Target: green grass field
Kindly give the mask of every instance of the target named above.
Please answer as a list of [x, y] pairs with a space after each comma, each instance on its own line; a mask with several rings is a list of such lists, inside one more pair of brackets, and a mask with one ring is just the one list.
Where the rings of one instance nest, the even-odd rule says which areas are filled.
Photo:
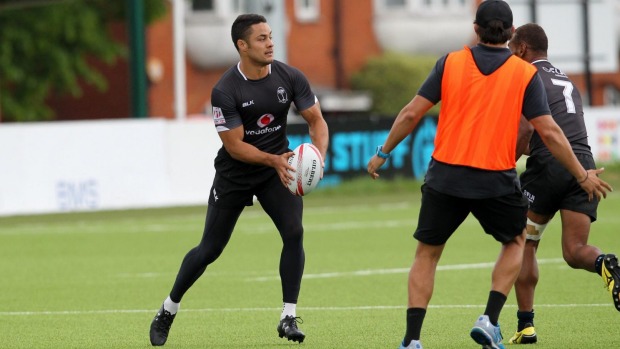
[[[186, 295], [166, 348], [396, 348], [405, 332], [406, 280], [415, 245], [412, 236], [419, 208], [419, 183], [359, 180], [336, 189], [329, 188], [317, 191], [305, 198], [305, 227], [306, 269], [297, 313], [305, 321], [300, 326], [308, 336], [301, 346], [277, 337], [276, 327], [281, 307], [281, 295], [277, 269], [281, 242], [270, 221], [258, 205], [246, 209], [226, 250]], [[170, 289], [182, 258], [200, 240], [206, 207], [177, 208], [9, 217], [0, 218], [0, 348], [149, 348], [148, 329], [152, 318]], [[562, 260], [559, 239], [559, 221], [553, 221], [547, 229], [539, 252], [541, 276], [537, 294], [536, 320], [539, 342], [534, 348], [620, 348], [620, 313], [613, 309], [610, 297], [598, 275], [570, 269]], [[422, 339], [425, 348], [478, 348], [469, 337], [469, 331], [477, 316], [483, 312], [490, 285], [491, 269], [500, 245], [483, 233], [474, 219], [470, 217], [447, 244], [437, 275], [435, 291], [423, 328]], [[590, 242], [606, 251], [620, 253], [620, 195], [613, 193], [600, 205], [599, 220], [593, 226]], [[506, 342], [516, 328], [516, 303], [512, 292], [500, 319]], [[604, 175], [620, 191], [619, 170]]]

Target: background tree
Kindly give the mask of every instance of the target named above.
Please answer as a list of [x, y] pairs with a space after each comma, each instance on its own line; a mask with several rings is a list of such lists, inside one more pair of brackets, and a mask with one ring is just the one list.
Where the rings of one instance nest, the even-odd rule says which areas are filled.
[[[77, 97], [81, 94], [80, 81], [96, 86], [99, 90], [106, 90], [106, 78], [88, 64], [88, 58], [96, 58], [111, 65], [118, 58], [126, 55], [127, 50], [124, 44], [115, 42], [108, 31], [108, 24], [124, 20], [126, 10], [126, 1], [93, 0], [0, 0], [0, 109], [3, 121], [25, 121], [48, 120], [54, 117], [53, 112], [44, 102], [53, 90], [56, 93], [67, 93]], [[144, 2], [145, 22], [150, 23], [167, 12], [166, 0], [137, 0]]]
[[[373, 102], [371, 110], [375, 114], [392, 117], [398, 114], [403, 107], [416, 95], [419, 89], [434, 66], [438, 57], [430, 56], [412, 55], [390, 52], [386, 52], [380, 56], [371, 58], [367, 61], [361, 70], [351, 76], [350, 82], [353, 89], [369, 91], [372, 96]], [[438, 115], [439, 108], [437, 104], [428, 113]]]

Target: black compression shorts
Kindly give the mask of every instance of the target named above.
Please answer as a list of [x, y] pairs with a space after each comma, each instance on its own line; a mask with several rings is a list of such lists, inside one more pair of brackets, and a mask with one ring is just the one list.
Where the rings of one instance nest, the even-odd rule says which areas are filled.
[[[565, 209], [585, 214], [589, 216], [592, 222], [596, 221], [597, 215], [598, 200], [588, 201], [588, 195], [581, 187], [573, 176], [552, 156], [534, 156], [527, 159], [526, 170], [521, 174], [520, 178], [524, 194], [530, 202], [530, 210], [538, 214], [551, 215], [561, 209]], [[595, 169], [595, 163], [591, 155], [581, 154], [576, 154], [577, 159], [583, 165], [585, 169]]]

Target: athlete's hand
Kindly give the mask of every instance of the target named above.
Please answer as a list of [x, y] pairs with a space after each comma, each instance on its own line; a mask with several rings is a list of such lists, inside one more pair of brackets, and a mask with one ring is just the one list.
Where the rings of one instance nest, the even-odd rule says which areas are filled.
[[598, 177], [600, 173], [604, 172], [604, 167], [599, 169], [595, 169], [587, 170], [587, 178], [578, 184], [588, 193], [589, 201], [592, 201], [595, 195], [599, 202], [602, 198], [606, 198], [607, 193], [613, 191], [613, 188], [609, 184]]
[[294, 177], [290, 171], [295, 172], [295, 168], [288, 164], [288, 159], [295, 154], [292, 151], [291, 152], [287, 152], [277, 156], [278, 158], [274, 166], [273, 166], [277, 172], [279, 176], [281, 181], [286, 188], [288, 185], [294, 178]]
[[379, 174], [375, 172], [386, 162], [386, 159], [380, 158], [379, 156], [375, 155], [369, 160], [367, 167], [367, 171], [373, 179], [377, 179], [379, 176]]

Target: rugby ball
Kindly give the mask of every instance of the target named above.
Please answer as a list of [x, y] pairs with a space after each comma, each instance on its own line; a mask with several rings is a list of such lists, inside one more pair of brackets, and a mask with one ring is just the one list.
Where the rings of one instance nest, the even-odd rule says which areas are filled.
[[304, 143], [293, 149], [294, 155], [288, 158], [288, 164], [295, 168], [295, 172], [291, 172], [295, 178], [288, 183], [288, 188], [291, 193], [298, 196], [303, 196], [308, 194], [316, 188], [322, 176], [322, 166], [323, 162], [322, 157], [317, 147], [309, 143]]

